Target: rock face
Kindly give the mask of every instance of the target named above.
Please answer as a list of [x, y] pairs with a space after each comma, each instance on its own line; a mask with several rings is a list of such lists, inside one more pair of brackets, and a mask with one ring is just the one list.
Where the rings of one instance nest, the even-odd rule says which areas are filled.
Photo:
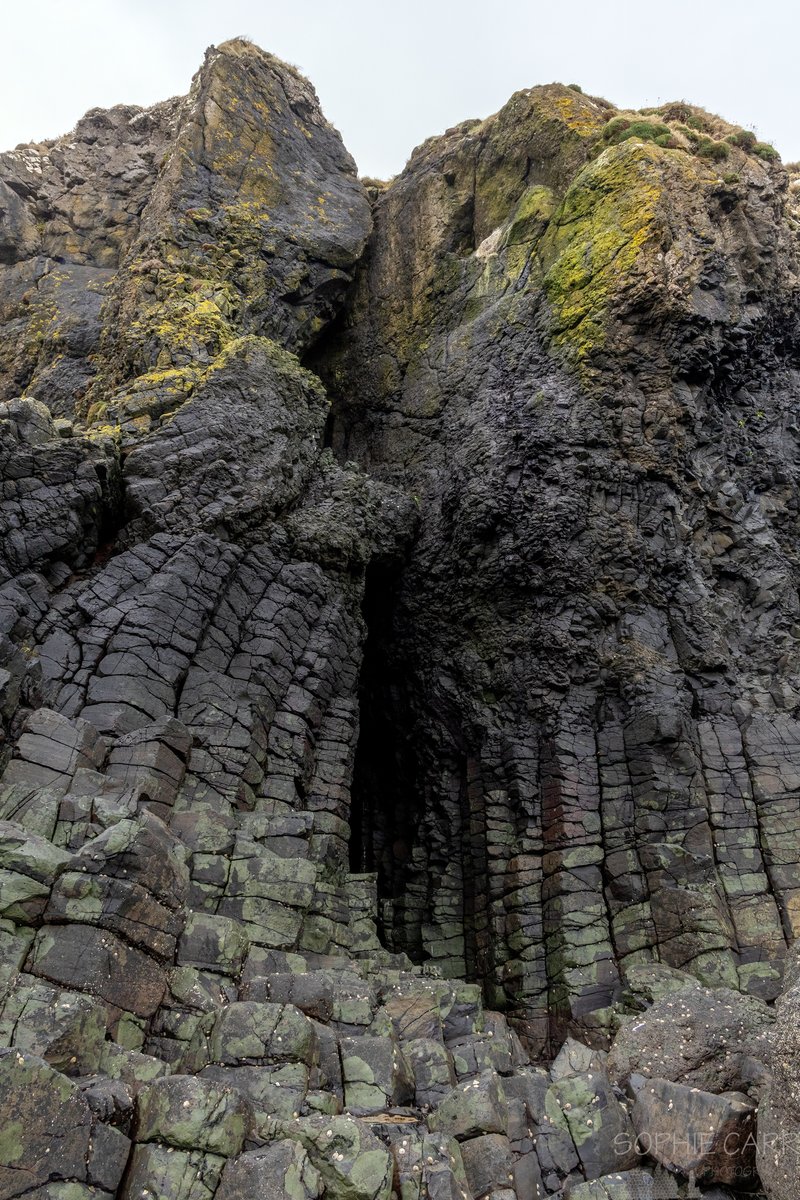
[[[605, 1028], [628, 966], [654, 959], [715, 985], [774, 999], [786, 942], [797, 933], [797, 757], [796, 240], [783, 170], [724, 139], [743, 140], [731, 128], [676, 105], [634, 124], [567, 87], [518, 93], [497, 116], [460, 126], [416, 150], [404, 172], [376, 197], [374, 230], [342, 323], [318, 363], [335, 396], [332, 445], [378, 478], [415, 490], [421, 528], [400, 578], [378, 581], [386, 612], [367, 652], [365, 725], [354, 797], [364, 829], [361, 864], [380, 869], [387, 944], [483, 981], [493, 1001], [514, 1011], [541, 1047], [579, 1025], [590, 1036]], [[727, 155], [723, 165], [695, 153], [685, 135], [705, 122]]]
[[[242, 39], [211, 49], [187, 96], [147, 109], [92, 110], [69, 136], [0, 157], [0, 1197], [337, 1198], [351, 1200], [645, 1196], [754, 1183], [755, 1159], [772, 1196], [792, 1196], [786, 1146], [756, 1135], [757, 1102], [765, 1096], [765, 1129], [797, 1124], [790, 1045], [777, 1067], [771, 1008], [800, 919], [797, 537], [797, 221], [788, 172], [745, 132], [684, 104], [632, 115], [558, 84], [517, 94], [499, 114], [426, 141], [392, 184], [366, 187], [299, 73]], [[788, 991], [775, 1028], [790, 1029], [793, 991]]]

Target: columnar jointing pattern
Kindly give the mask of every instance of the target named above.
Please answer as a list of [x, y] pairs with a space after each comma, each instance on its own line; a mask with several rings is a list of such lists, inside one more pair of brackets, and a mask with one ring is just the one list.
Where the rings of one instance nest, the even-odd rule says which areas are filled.
[[[0, 1200], [160, 1199], [509, 1200], [640, 1200], [666, 1188], [754, 1180], [753, 1129], [800, 1128], [793, 1081], [795, 964], [785, 953], [800, 923], [797, 416], [797, 216], [786, 170], [744, 132], [685, 104], [637, 117], [559, 85], [519, 92], [499, 114], [426, 141], [392, 184], [364, 186], [306, 79], [242, 39], [209, 51], [188, 95], [148, 109], [91, 110], [69, 136], [0, 156]], [[758, 1167], [775, 1200], [793, 1200], [796, 1174], [784, 1148], [762, 1145]], [[788, 988], [779, 1017], [784, 1054], [771, 1087], [765, 1036], [784, 974]]]
[[[750, 151], [733, 150], [727, 181], [686, 148], [674, 105], [663, 110], [674, 145], [653, 144], [648, 134], [614, 143], [623, 119], [570, 89], [553, 87], [517, 94], [495, 118], [460, 126], [421, 147], [391, 186], [375, 189], [375, 228], [340, 320], [312, 356], [335, 399], [328, 437], [334, 449], [384, 480], [413, 490], [422, 520], [379, 636], [386, 672], [372, 665], [369, 703], [383, 708], [389, 753], [363, 746], [377, 776], [365, 788], [382, 839], [369, 862], [378, 868], [386, 941], [450, 975], [477, 979], [541, 1047], [571, 1027], [594, 1035], [610, 1024], [630, 965], [657, 960], [700, 979], [772, 999], [779, 991], [784, 950], [797, 931], [798, 746], [796, 249], [785, 219], [785, 179]], [[721, 139], [731, 128], [690, 111]]]

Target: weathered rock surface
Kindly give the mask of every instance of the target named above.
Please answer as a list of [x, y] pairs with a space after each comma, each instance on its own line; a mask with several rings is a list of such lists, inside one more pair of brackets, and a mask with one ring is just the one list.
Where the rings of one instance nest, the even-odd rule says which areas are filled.
[[716, 1095], [655, 1078], [642, 1086], [637, 1095], [633, 1116], [640, 1148], [665, 1166], [700, 1183], [716, 1182], [744, 1187], [755, 1182], [756, 1137], [755, 1105], [740, 1093], [732, 1092]]
[[68, 136], [0, 157], [0, 1197], [351, 1200], [652, 1200], [704, 1186], [755, 1186], [754, 1155], [771, 1198], [794, 1198], [797, 1068], [794, 966], [773, 1029], [770, 1011], [800, 919], [797, 405], [798, 368], [796, 188], [772, 151], [719, 119], [682, 104], [637, 116], [558, 84], [516, 94], [499, 114], [426, 141], [392, 184], [364, 186], [306, 79], [244, 39], [210, 49], [188, 95], [148, 109], [92, 110]]
[[798, 955], [796, 947], [787, 965], [787, 989], [778, 1002], [776, 1021], [770, 1036], [770, 1048], [767, 1056], [771, 1079], [761, 1102], [758, 1121], [757, 1158], [758, 1173], [771, 1200], [789, 1200], [797, 1188], [798, 1171], [800, 1167], [800, 981], [798, 977]]
[[667, 995], [641, 1014], [627, 1019], [615, 1039], [607, 1061], [609, 1076], [621, 1086], [634, 1074], [665, 1079], [711, 1092], [748, 1091], [764, 1080], [764, 1065], [773, 1013], [763, 1002], [730, 990], [690, 987]]

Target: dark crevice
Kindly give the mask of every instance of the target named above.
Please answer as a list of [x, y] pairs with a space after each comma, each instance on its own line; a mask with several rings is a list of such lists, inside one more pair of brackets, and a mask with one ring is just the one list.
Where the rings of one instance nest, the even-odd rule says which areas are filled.
[[377, 873], [379, 937], [389, 950], [406, 953], [415, 963], [431, 960], [475, 982], [489, 983], [495, 967], [489, 922], [489, 867], [486, 851], [485, 786], [478, 759], [468, 746], [457, 712], [448, 712], [425, 695], [409, 651], [413, 638], [404, 624], [408, 617], [400, 598], [403, 581], [403, 564], [374, 564], [368, 569], [363, 610], [368, 629], [359, 688], [360, 724], [351, 794], [350, 870]]
[[[376, 563], [368, 567], [363, 612], [368, 628], [359, 689], [360, 725], [352, 789], [350, 863], [352, 871], [376, 871], [378, 878], [379, 910], [388, 902], [403, 902], [411, 853], [422, 813], [418, 798], [421, 792], [413, 735], [413, 716], [403, 661], [393, 652], [393, 629], [402, 568], [399, 564]], [[385, 942], [393, 941], [392, 930], [380, 930]]]

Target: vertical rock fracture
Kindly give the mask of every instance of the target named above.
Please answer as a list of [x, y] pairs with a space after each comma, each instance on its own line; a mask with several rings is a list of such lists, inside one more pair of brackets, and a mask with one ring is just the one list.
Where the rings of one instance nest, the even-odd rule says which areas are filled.
[[559, 84], [518, 92], [499, 113], [428, 139], [391, 183], [365, 183], [300, 73], [241, 38], [210, 49], [185, 98], [87, 113], [70, 135], [0, 156], [0, 1197], [91, 1198], [418, 1200], [644, 1200], [763, 1185], [774, 1200], [796, 1200], [798, 1104], [792, 1062], [798, 967], [789, 949], [800, 928], [799, 181], [752, 135], [686, 103], [633, 114]]

